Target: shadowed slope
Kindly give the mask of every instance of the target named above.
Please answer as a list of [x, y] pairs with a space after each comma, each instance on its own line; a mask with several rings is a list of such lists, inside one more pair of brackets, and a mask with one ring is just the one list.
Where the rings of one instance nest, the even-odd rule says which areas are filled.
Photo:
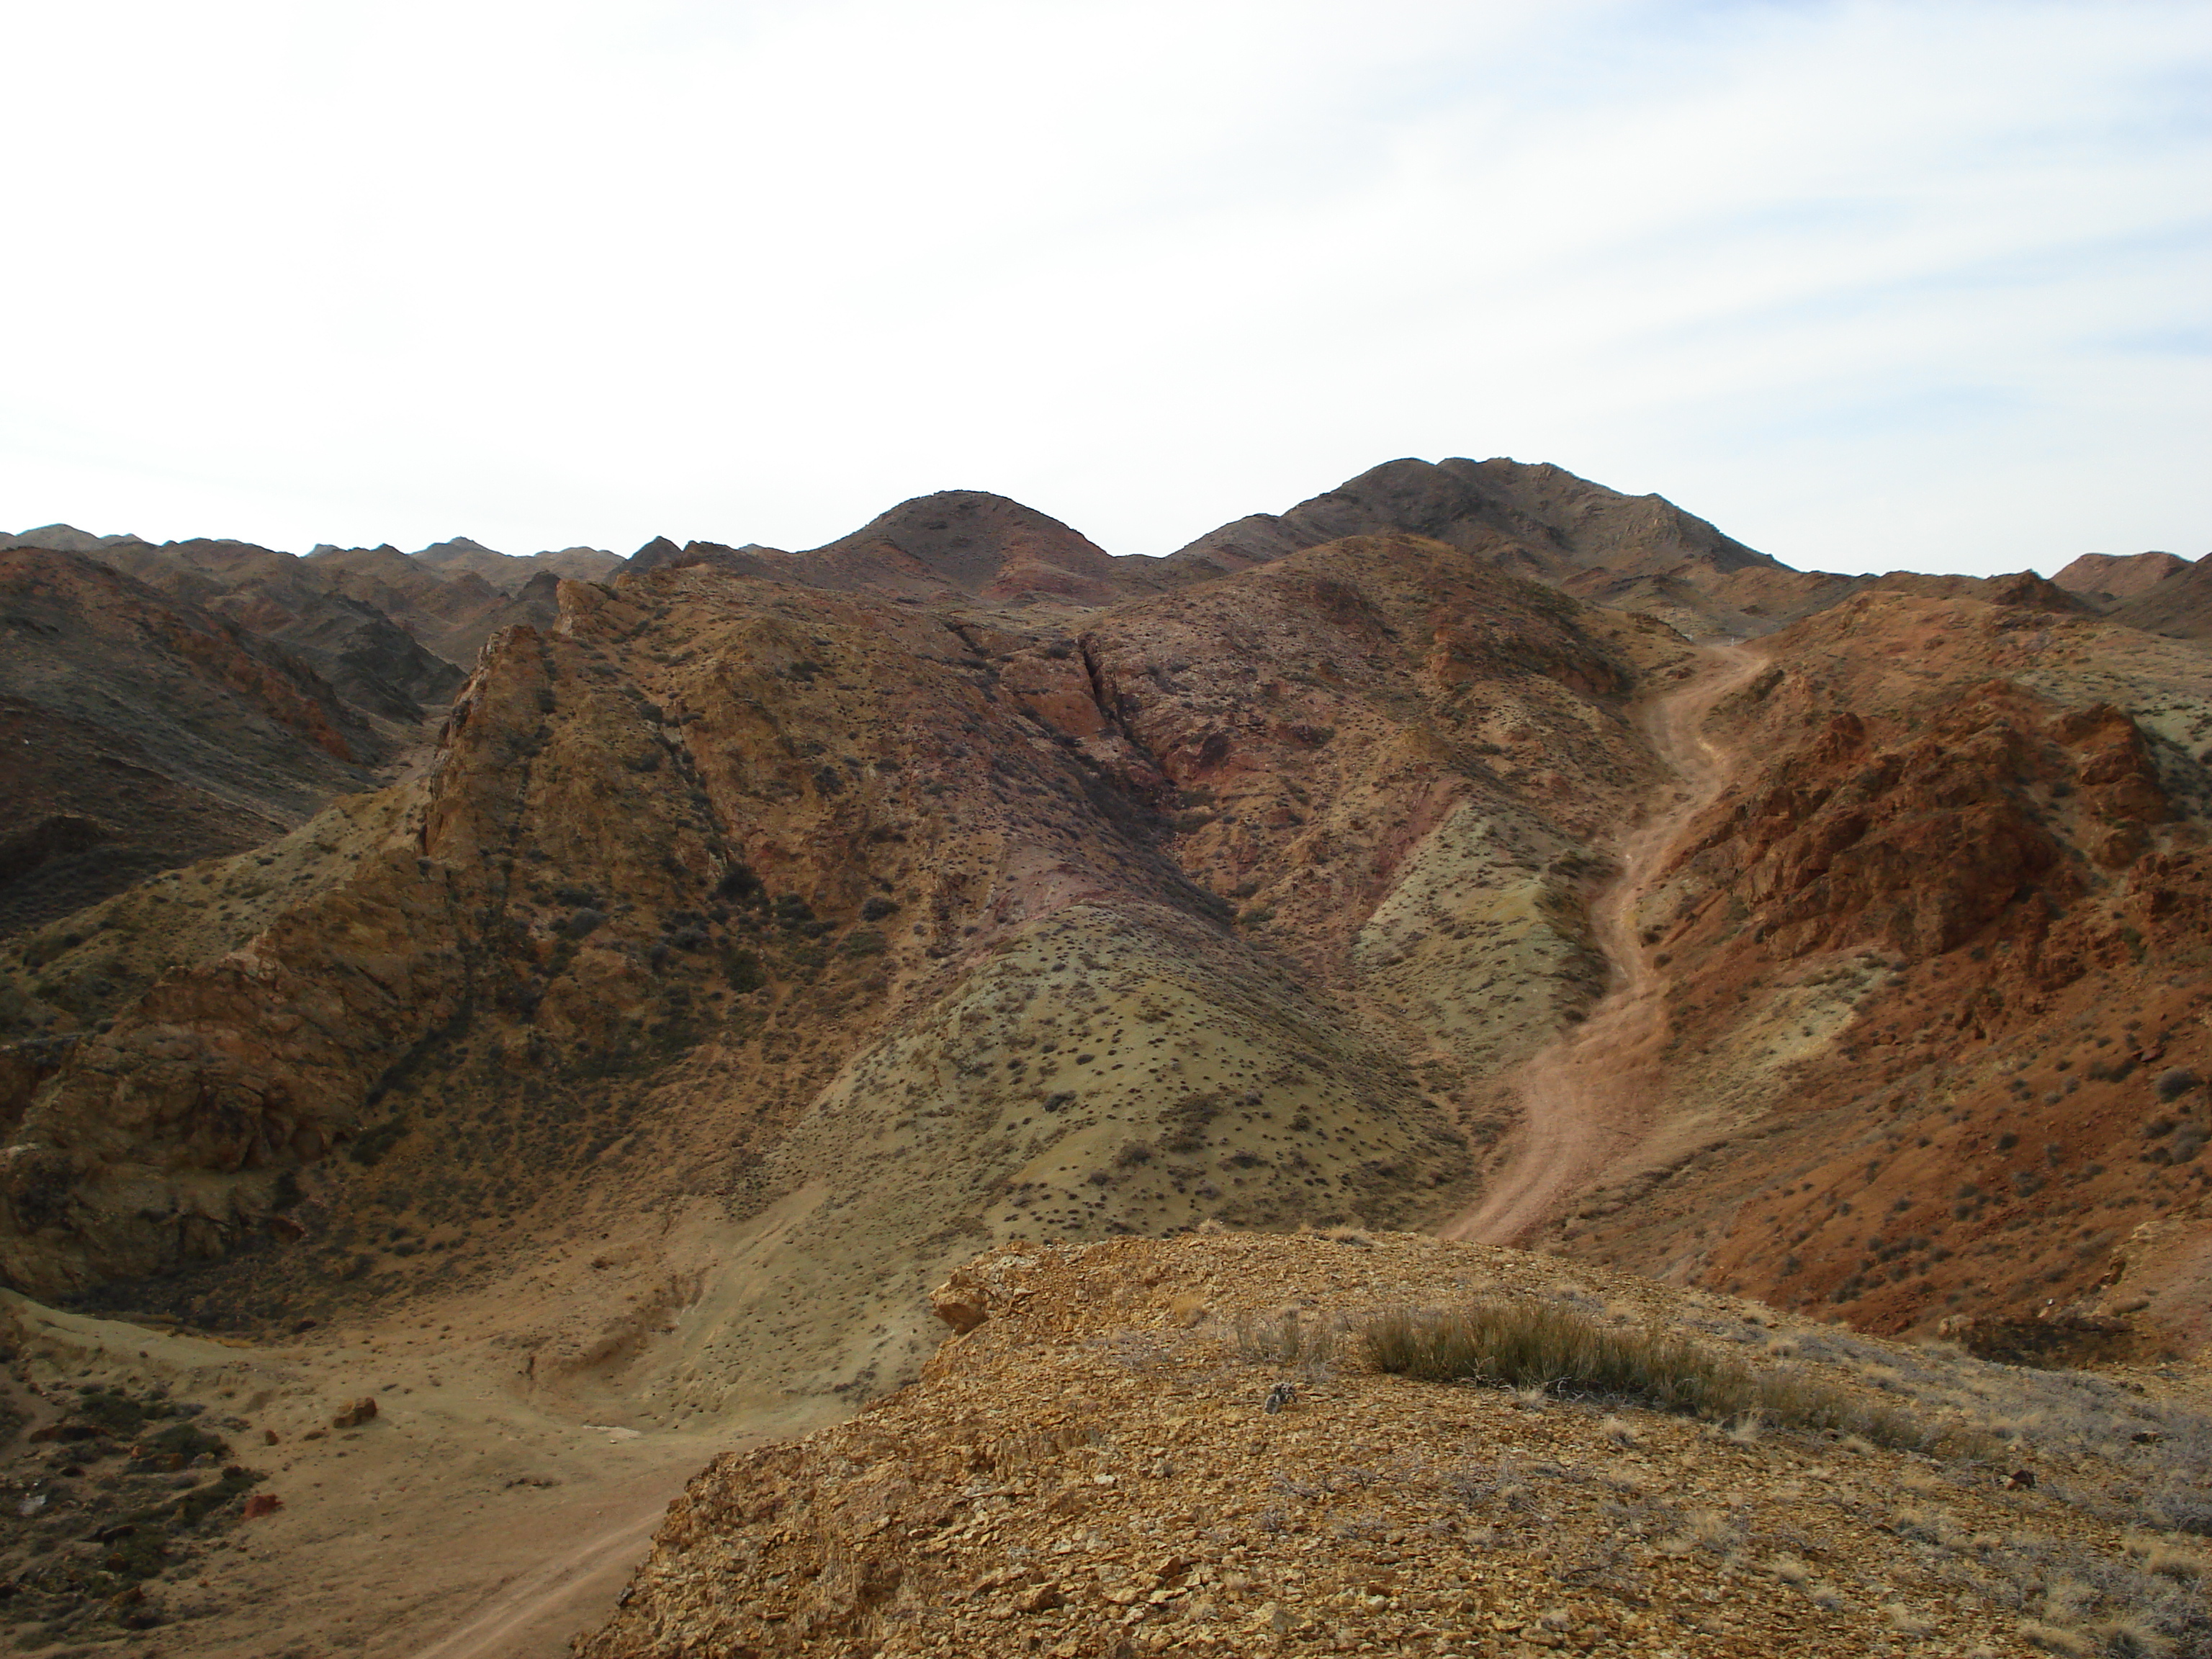
[[16, 933], [82, 907], [165, 867], [252, 846], [301, 819], [337, 791], [365, 787], [388, 744], [310, 668], [236, 626], [76, 554], [20, 547], [0, 554], [0, 788], [10, 807], [0, 839], [0, 933]]

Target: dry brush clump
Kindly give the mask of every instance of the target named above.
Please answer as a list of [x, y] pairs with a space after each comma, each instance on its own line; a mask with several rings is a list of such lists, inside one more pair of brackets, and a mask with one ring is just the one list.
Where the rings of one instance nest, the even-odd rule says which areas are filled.
[[1375, 1316], [1359, 1328], [1372, 1363], [1385, 1371], [1439, 1382], [1476, 1382], [1540, 1391], [1616, 1396], [1720, 1421], [1762, 1420], [1783, 1426], [1852, 1432], [1884, 1445], [1919, 1448], [1937, 1437], [1911, 1414], [1865, 1404], [1844, 1390], [1791, 1368], [1759, 1370], [1660, 1326], [1612, 1326], [1569, 1306], [1542, 1301], [1482, 1300], [1449, 1310], [1395, 1310]]
[[1298, 1369], [1313, 1376], [1324, 1372], [1337, 1354], [1340, 1321], [1303, 1316], [1297, 1309], [1288, 1309], [1271, 1319], [1239, 1316], [1233, 1329], [1237, 1358], [1248, 1364]]

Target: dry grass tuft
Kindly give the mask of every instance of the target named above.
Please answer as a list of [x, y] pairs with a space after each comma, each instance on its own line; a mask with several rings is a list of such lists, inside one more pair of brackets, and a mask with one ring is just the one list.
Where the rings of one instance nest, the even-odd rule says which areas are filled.
[[2022, 1619], [2018, 1625], [2019, 1633], [2031, 1645], [2047, 1652], [2069, 1656], [2086, 1656], [2094, 1653], [2095, 1644], [2090, 1638], [2066, 1629], [2054, 1626], [2030, 1619]]
[[1891, 1446], [1920, 1446], [1932, 1437], [1915, 1419], [1902, 1412], [1863, 1404], [1847, 1392], [1794, 1370], [1758, 1370], [1656, 1325], [1637, 1328], [1610, 1326], [1576, 1310], [1547, 1302], [1487, 1300], [1449, 1311], [1396, 1310], [1370, 1318], [1359, 1331], [1369, 1355], [1382, 1370], [1437, 1382], [1474, 1382], [1554, 1394], [1571, 1392], [1624, 1396], [1659, 1407], [1723, 1421], [1760, 1419], [1778, 1426], [1844, 1431]]
[[1247, 1363], [1277, 1367], [1297, 1367], [1315, 1375], [1325, 1369], [1334, 1356], [1339, 1334], [1336, 1321], [1304, 1317], [1298, 1310], [1290, 1308], [1273, 1319], [1259, 1320], [1242, 1316], [1235, 1325], [1235, 1342], [1239, 1357]]

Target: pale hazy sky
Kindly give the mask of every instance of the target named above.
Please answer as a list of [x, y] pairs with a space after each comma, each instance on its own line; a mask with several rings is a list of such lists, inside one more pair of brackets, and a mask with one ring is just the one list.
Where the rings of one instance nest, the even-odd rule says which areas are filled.
[[514, 551], [585, 542], [629, 551], [654, 534], [807, 547], [927, 489], [986, 488], [1066, 519], [1114, 552], [1162, 552], [1243, 512], [1279, 509], [1398, 454], [1548, 459], [1620, 489], [1658, 491], [1794, 565], [1833, 568], [2051, 569], [2081, 550], [2212, 550], [2212, 5], [2200, 0], [1897, 3], [1128, 0], [1109, 4], [920, 0], [76, 0], [0, 12], [7, 91], [0, 180], [0, 529], [64, 520], [94, 531], [411, 546], [459, 532]]

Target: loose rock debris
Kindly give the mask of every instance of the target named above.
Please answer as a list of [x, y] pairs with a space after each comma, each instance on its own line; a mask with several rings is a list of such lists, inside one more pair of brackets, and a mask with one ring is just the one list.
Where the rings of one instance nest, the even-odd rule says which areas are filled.
[[[962, 1321], [917, 1383], [833, 1429], [717, 1460], [675, 1507], [614, 1621], [576, 1648], [584, 1659], [717, 1654], [1113, 1656], [1382, 1651], [1440, 1655], [2106, 1652], [2132, 1626], [2148, 1650], [2199, 1652], [2211, 1638], [2185, 1535], [2165, 1528], [2166, 1571], [2148, 1568], [2142, 1528], [2156, 1525], [2129, 1449], [2139, 1419], [2194, 1437], [2201, 1378], [2070, 1382], [1791, 1322], [1771, 1310], [1512, 1251], [1384, 1234], [1358, 1253], [1311, 1236], [1204, 1236], [998, 1250], [959, 1275]], [[1407, 1382], [1365, 1365], [1356, 1328], [1372, 1311], [1479, 1295], [1561, 1297], [1630, 1323], [1664, 1321], [1760, 1364], [1809, 1365], [1893, 1408], [1901, 1398], [1942, 1432], [1941, 1455], [1882, 1449], [1850, 1437], [1703, 1422], [1611, 1401]], [[1263, 1393], [1237, 1329], [1285, 1316], [1339, 1331], [1334, 1353]], [[2111, 1420], [2023, 1415], [2014, 1388], [2082, 1396]], [[2044, 1426], [2009, 1434], [1973, 1415], [1981, 1409]], [[2047, 1472], [2032, 1488], [2013, 1476], [2031, 1458]]]

